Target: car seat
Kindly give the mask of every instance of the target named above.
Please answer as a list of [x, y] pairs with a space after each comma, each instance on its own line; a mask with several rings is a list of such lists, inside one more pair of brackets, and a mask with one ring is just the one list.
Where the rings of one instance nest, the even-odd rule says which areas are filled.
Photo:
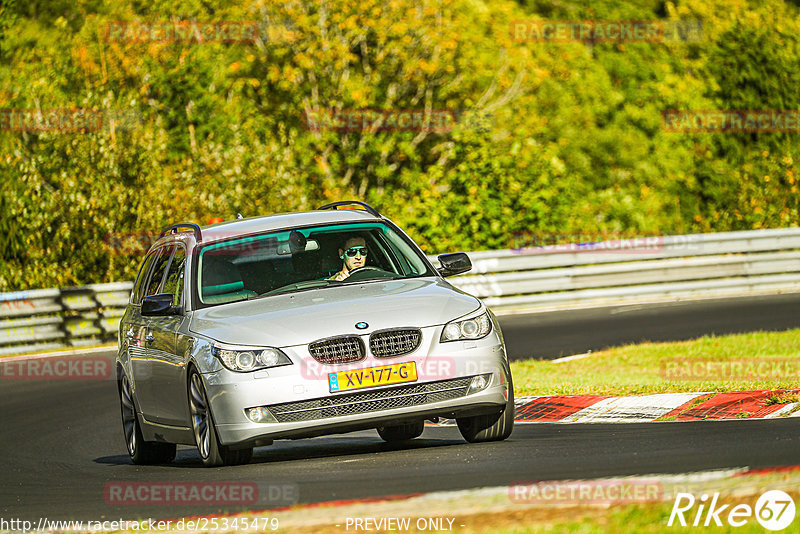
[[203, 255], [202, 272], [201, 298], [203, 302], [210, 304], [218, 304], [242, 300], [258, 294], [254, 291], [245, 289], [243, 280], [236, 265], [227, 260], [212, 255]]

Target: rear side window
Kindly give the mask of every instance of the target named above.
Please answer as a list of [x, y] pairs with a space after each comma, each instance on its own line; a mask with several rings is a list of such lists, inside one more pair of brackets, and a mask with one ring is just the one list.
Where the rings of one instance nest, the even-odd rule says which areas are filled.
[[182, 246], [177, 246], [169, 265], [165, 282], [163, 292], [174, 294], [173, 305], [180, 305], [184, 286], [184, 277], [186, 253]]
[[168, 263], [172, 249], [172, 247], [164, 247], [159, 249], [156, 255], [150, 277], [146, 284], [146, 289], [143, 296], [158, 294]]

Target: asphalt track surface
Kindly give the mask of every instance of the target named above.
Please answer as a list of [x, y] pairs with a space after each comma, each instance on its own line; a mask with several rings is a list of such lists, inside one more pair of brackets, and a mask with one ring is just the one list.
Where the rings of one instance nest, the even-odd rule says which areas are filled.
[[689, 301], [671, 303], [624, 305], [601, 308], [544, 313], [509, 315], [499, 317], [510, 359], [548, 359], [600, 350], [604, 348], [648, 341], [675, 341], [693, 339], [706, 335], [720, 335], [758, 331], [777, 331], [800, 327], [800, 293], [782, 295]]
[[[372, 431], [294, 441], [277, 441], [273, 446], [257, 448], [249, 465], [212, 469], [203, 468], [194, 449], [180, 447], [175, 463], [161, 466], [134, 466], [128, 459], [123, 441], [116, 388], [112, 380], [80, 381], [0, 380], [0, 454], [4, 463], [0, 475], [0, 518], [36, 521], [40, 518], [89, 520], [175, 517], [268, 508], [287, 504], [283, 496], [305, 503], [506, 485], [524, 481], [595, 478], [742, 467], [760, 468], [800, 464], [800, 420], [778, 420], [627, 424], [518, 424], [508, 441], [488, 444], [466, 444], [454, 427], [426, 428], [421, 438], [404, 444], [386, 444]], [[109, 504], [105, 494], [106, 484], [133, 483], [221, 482], [225, 481], [258, 484], [263, 501], [248, 505], [156, 505], [139, 502], [129, 505]], [[797, 299], [774, 303], [773, 308], [792, 310], [796, 321]], [[674, 317], [666, 306], [667, 318], [656, 321], [663, 325]], [[268, 486], [288, 493], [270, 493]], [[599, 315], [596, 321], [608, 320], [609, 315]]]

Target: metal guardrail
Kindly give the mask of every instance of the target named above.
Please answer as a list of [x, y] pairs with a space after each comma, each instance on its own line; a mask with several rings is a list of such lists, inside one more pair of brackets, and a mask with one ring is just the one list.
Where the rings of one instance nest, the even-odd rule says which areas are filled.
[[[800, 291], [800, 228], [646, 238], [468, 253], [474, 265], [470, 274], [449, 278], [453, 285], [477, 296], [496, 311], [541, 310], [651, 301]], [[74, 288], [34, 290], [0, 294], [0, 355], [70, 347], [113, 341], [132, 286], [131, 281]]]
[[98, 284], [74, 288], [34, 290], [0, 294], [0, 355], [83, 346], [107, 342], [115, 340], [120, 317], [124, 312], [132, 286], [132, 281], [107, 284]]
[[450, 279], [454, 285], [479, 297], [494, 310], [506, 312], [517, 310], [541, 310], [611, 304], [719, 297], [763, 293], [800, 292], [800, 228], [778, 229], [646, 238], [469, 253], [474, 265], [470, 273]]

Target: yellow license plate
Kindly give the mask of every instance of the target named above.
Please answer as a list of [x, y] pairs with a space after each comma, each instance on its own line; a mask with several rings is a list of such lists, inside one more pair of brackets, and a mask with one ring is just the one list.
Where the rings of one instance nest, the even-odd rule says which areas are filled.
[[329, 373], [329, 380], [330, 392], [384, 385], [417, 381], [416, 363], [412, 361], [384, 366]]

